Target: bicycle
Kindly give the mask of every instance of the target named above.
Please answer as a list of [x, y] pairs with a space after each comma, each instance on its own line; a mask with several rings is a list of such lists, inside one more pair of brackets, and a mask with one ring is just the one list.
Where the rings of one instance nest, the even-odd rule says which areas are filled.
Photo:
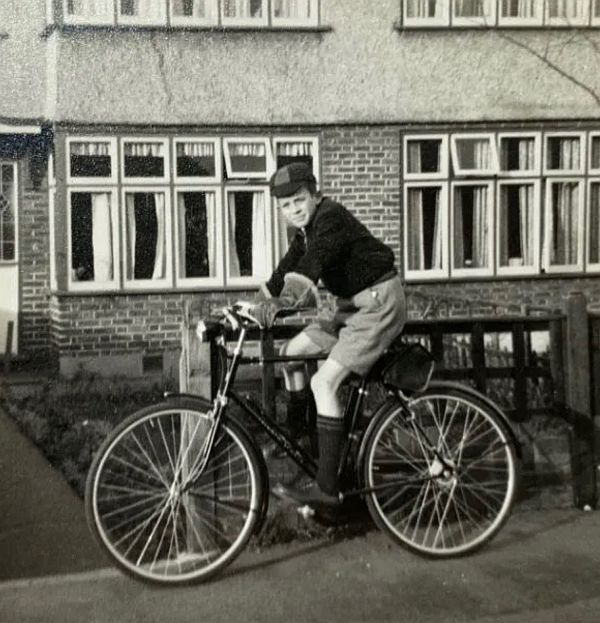
[[[98, 450], [87, 477], [85, 504], [89, 526], [103, 550], [119, 568], [138, 579], [167, 585], [205, 581], [231, 563], [260, 529], [266, 517], [269, 500], [269, 475], [262, 452], [230, 405], [235, 404], [257, 425], [309, 476], [314, 477], [316, 469], [313, 457], [257, 405], [234, 392], [233, 385], [240, 364], [285, 362], [299, 358], [244, 356], [243, 347], [253, 320], [235, 307], [224, 308], [219, 318], [200, 322], [198, 332], [204, 341], [217, 340], [222, 373], [214, 401], [191, 395], [169, 395], [164, 402], [136, 411], [116, 427]], [[509, 515], [517, 486], [519, 445], [505, 414], [488, 398], [470, 388], [448, 382], [432, 381], [433, 359], [424, 347], [399, 340], [373, 367], [367, 375], [350, 381], [345, 410], [347, 436], [339, 468], [343, 500], [364, 499], [375, 524], [396, 542], [417, 554], [437, 558], [465, 555], [481, 547], [497, 533]], [[386, 396], [364, 427], [362, 412], [367, 387], [375, 381], [385, 389]], [[224, 335], [228, 328], [236, 336], [234, 352], [228, 352]]]

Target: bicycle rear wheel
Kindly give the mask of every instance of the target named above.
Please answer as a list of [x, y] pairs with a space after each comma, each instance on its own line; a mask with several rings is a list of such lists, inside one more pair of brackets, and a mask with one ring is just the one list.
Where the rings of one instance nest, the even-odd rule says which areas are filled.
[[193, 401], [160, 404], [135, 413], [118, 426], [100, 448], [88, 474], [85, 503], [89, 526], [103, 549], [115, 563], [128, 573], [141, 580], [170, 584], [204, 581], [232, 561], [244, 548], [256, 525], [264, 495], [259, 461], [256, 450], [244, 431], [234, 422], [221, 423], [216, 433], [210, 454], [203, 468], [202, 464], [212, 423], [205, 411]]
[[367, 505], [376, 524], [400, 544], [417, 553], [433, 557], [459, 556], [474, 551], [492, 538], [509, 515], [516, 489], [517, 475], [517, 460], [511, 437], [499, 417], [477, 399], [455, 390], [428, 390], [408, 404], [414, 418], [408, 417], [400, 404], [383, 412], [373, 424], [366, 443], [362, 470], [365, 486], [378, 488], [367, 496]]

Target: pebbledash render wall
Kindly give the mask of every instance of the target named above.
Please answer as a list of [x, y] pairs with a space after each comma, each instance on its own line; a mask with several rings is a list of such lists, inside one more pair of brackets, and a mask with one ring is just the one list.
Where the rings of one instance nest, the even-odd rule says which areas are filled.
[[[27, 325], [32, 332], [23, 345], [34, 350], [43, 344], [45, 333], [50, 325], [53, 354], [60, 360], [60, 372], [68, 377], [81, 370], [140, 376], [150, 372], [159, 372], [176, 377], [182, 324], [186, 302], [191, 302], [203, 315], [219, 304], [254, 295], [254, 290], [228, 290], [142, 293], [80, 294], [55, 292], [49, 297], [47, 268], [48, 261], [47, 218], [45, 199], [36, 192], [25, 207], [27, 228], [31, 230], [30, 252], [24, 253], [23, 272], [28, 284]], [[325, 192], [343, 203], [378, 236], [393, 248], [400, 266], [401, 252], [401, 205], [400, 180], [401, 128], [396, 125], [377, 126], [331, 126], [320, 129], [320, 145], [322, 184]], [[465, 314], [473, 302], [480, 301], [504, 304], [542, 306], [554, 309], [562, 307], [566, 296], [572, 290], [584, 291], [591, 306], [600, 306], [600, 279], [596, 277], [542, 275], [534, 278], [502, 278], [407, 284], [407, 291], [413, 315], [418, 314], [423, 301], [418, 295], [464, 299], [464, 304], [454, 301], [450, 313], [454, 315]]]

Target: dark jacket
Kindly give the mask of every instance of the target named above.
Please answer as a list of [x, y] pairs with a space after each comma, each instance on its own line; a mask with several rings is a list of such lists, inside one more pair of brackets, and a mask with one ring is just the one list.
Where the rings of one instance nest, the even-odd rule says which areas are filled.
[[394, 268], [394, 255], [391, 249], [372, 235], [365, 226], [361, 223], [342, 205], [328, 198], [322, 198], [306, 228], [297, 231], [287, 252], [280, 262], [267, 283], [267, 287], [273, 296], [279, 296], [283, 286], [285, 273], [297, 272], [311, 279], [315, 284], [321, 279], [326, 288], [334, 295], [347, 298], [371, 285]]

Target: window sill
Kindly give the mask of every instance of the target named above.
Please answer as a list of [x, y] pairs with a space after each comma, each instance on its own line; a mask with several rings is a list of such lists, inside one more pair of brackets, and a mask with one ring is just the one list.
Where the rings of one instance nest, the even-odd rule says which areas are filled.
[[413, 277], [405, 278], [407, 285], [417, 285], [421, 286], [434, 285], [445, 285], [450, 284], [454, 285], [470, 283], [495, 283], [503, 281], [520, 281], [568, 279], [597, 279], [599, 273], [596, 271], [591, 271], [585, 272], [581, 271], [577, 272], [546, 272], [534, 274], [530, 273], [524, 274], [497, 275], [483, 276], [472, 276], [424, 278]]
[[45, 27], [40, 36], [45, 39], [55, 32], [70, 34], [88, 31], [93, 32], [111, 31], [109, 32], [122, 31], [126, 32], [135, 31], [154, 31], [170, 33], [183, 32], [214, 32], [218, 33], [243, 32], [288, 33], [311, 33], [320, 34], [333, 31], [333, 27], [328, 25], [268, 26], [253, 26], [247, 25], [233, 26], [213, 25], [209, 26], [203, 25], [178, 25], [174, 26], [145, 24], [139, 24], [131, 25], [127, 24], [113, 25], [71, 24], [53, 24]]
[[248, 284], [246, 285], [224, 286], [209, 285], [205, 286], [185, 287], [173, 287], [167, 286], [163, 288], [147, 289], [134, 289], [126, 288], [119, 290], [114, 289], [78, 290], [52, 289], [51, 295], [63, 298], [78, 298], [82, 297], [107, 296], [113, 297], [124, 296], [130, 297], [135, 296], [161, 295], [159, 296], [170, 295], [177, 296], [183, 294], [207, 294], [216, 292], [221, 293], [225, 296], [230, 293], [253, 291], [259, 289], [259, 284]]
[[596, 30], [600, 28], [600, 24], [574, 25], [546, 25], [542, 24], [534, 25], [526, 25], [520, 26], [512, 24], [480, 25], [475, 24], [471, 25], [459, 25], [435, 24], [419, 26], [415, 25], [404, 25], [399, 22], [395, 22], [393, 28], [399, 32], [438, 32], [442, 31], [446, 32], [463, 31], [491, 31], [495, 30], [510, 31], [566, 31], [589, 30]]

